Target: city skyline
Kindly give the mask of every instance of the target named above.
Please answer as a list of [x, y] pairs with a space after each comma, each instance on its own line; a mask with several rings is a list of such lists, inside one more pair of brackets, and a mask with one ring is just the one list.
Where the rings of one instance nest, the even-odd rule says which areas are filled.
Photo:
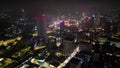
[[25, 10], [28, 14], [35, 15], [40, 13], [38, 12], [46, 12], [46, 13], [51, 11], [58, 10], [67, 9], [65, 10], [71, 9], [71, 10], [84, 8], [85, 9], [94, 8], [101, 9], [107, 11], [111, 9], [119, 9], [120, 4], [119, 3], [119, 2], [112, 0], [41, 0], [43, 1], [39, 0], [28, 0], [30, 1], [26, 0], [20, 0], [14, 1], [16, 0], [12, 0], [10, 1], [1, 1], [0, 4], [0, 8], [3, 9], [21, 9], [21, 8], [25, 9]]

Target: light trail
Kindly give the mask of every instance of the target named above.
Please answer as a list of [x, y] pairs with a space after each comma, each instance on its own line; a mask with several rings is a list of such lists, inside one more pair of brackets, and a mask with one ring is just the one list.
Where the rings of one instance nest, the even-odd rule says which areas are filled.
[[64, 62], [60, 64], [57, 68], [62, 68], [74, 57], [77, 53], [77, 52], [81, 51], [79, 49], [79, 45], [73, 52], [72, 54], [71, 52], [71, 54]]

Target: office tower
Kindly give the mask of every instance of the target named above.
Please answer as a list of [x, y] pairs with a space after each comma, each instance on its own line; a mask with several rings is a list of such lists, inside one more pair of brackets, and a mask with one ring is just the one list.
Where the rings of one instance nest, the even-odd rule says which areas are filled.
[[45, 14], [39, 14], [41, 15], [37, 16], [37, 24], [38, 34], [39, 38], [42, 38], [46, 40], [46, 25], [45, 18]]

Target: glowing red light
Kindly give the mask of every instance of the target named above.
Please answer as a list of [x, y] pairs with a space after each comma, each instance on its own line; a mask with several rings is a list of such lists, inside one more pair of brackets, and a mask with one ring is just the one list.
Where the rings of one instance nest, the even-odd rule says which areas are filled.
[[45, 18], [45, 14], [41, 14], [36, 17], [38, 18]]

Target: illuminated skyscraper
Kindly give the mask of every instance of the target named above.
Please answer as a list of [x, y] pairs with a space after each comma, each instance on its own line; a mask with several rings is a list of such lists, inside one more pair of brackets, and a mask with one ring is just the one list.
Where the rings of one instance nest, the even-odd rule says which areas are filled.
[[65, 22], [64, 21], [60, 21], [60, 34], [63, 34], [64, 32]]
[[39, 38], [44, 38], [46, 41], [46, 27], [45, 16], [46, 15], [42, 14], [38, 16], [37, 17], [37, 24], [38, 34]]
[[26, 13], [25, 15], [25, 10], [23, 9], [21, 9], [21, 16], [20, 21], [24, 21], [27, 20]]
[[65, 24], [64, 21], [61, 20], [60, 23], [60, 33], [61, 43], [63, 43], [63, 37]]

